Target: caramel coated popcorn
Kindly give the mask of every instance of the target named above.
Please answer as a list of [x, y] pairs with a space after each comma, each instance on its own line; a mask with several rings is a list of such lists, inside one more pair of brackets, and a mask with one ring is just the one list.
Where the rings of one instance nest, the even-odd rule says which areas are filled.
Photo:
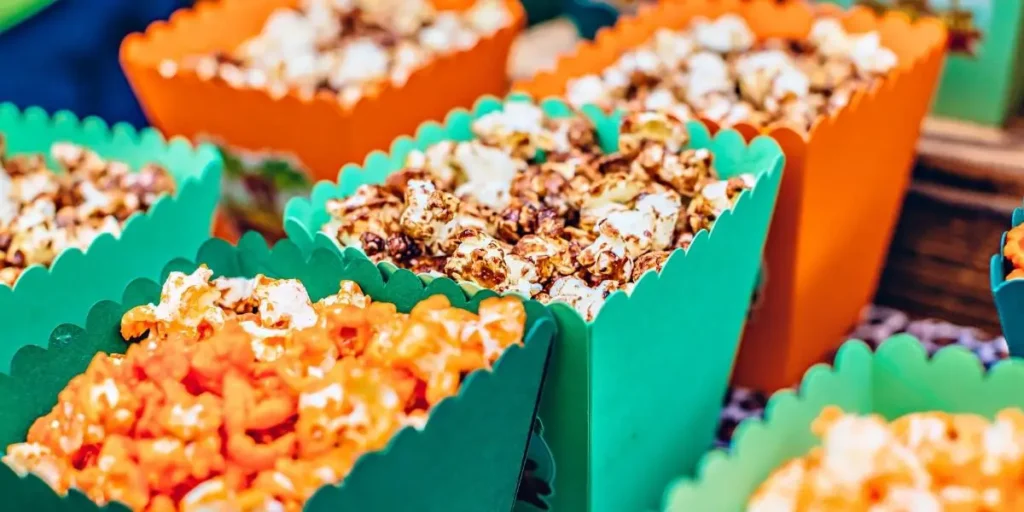
[[670, 113], [682, 119], [704, 117], [726, 126], [747, 122], [759, 127], [783, 123], [802, 130], [809, 129], [820, 116], [836, 112], [848, 103], [854, 92], [884, 78], [897, 65], [897, 56], [890, 50], [882, 46], [878, 32], [848, 34], [837, 20], [830, 18], [817, 19], [807, 39], [795, 41], [776, 39], [758, 40], [743, 18], [734, 14], [725, 14], [714, 20], [695, 18], [687, 30], [660, 29], [643, 45], [622, 55], [617, 62], [598, 74], [585, 75], [569, 82], [566, 95], [572, 105], [595, 104], [607, 110], [622, 108], [633, 111], [652, 110]]
[[392, 174], [383, 185], [364, 185], [348, 198], [329, 200], [326, 207], [332, 218], [321, 230], [344, 247], [358, 247], [376, 262], [387, 262], [418, 272], [447, 276], [501, 292], [514, 292], [543, 301], [565, 301], [586, 319], [592, 321], [607, 297], [616, 290], [629, 291], [647, 270], [659, 271], [674, 248], [687, 248], [700, 230], [707, 229], [755, 182], [751, 174], [721, 180], [713, 168], [713, 154], [705, 149], [687, 150], [688, 133], [683, 122], [669, 113], [637, 112], [623, 119], [618, 153], [602, 154], [594, 127], [586, 117], [549, 118], [535, 105], [511, 102], [503, 110], [480, 117], [471, 125], [475, 138], [468, 141], [444, 141], [408, 155], [404, 168]]
[[882, 417], [846, 414], [833, 406], [824, 410], [812, 426], [814, 433], [822, 438], [822, 444], [803, 457], [788, 462], [769, 477], [754, 495], [747, 508], [748, 512], [874, 511], [881, 512], [980, 511], [991, 512], [1024, 510], [1024, 411], [1006, 408], [991, 421], [977, 415], [934, 412], [909, 414], [888, 424]]
[[135, 212], [146, 212], [163, 194], [173, 194], [176, 188], [172, 176], [157, 164], [148, 164], [135, 173], [123, 162], [105, 160], [86, 148], [68, 143], [56, 143], [51, 148], [50, 156], [60, 167], [59, 173], [49, 168], [44, 154], [7, 155], [4, 139], [0, 133], [0, 282], [12, 287], [25, 269], [33, 265], [49, 266], [64, 249], [75, 248], [84, 250], [101, 234], [110, 233], [118, 237], [126, 220]]
[[456, 393], [465, 375], [477, 369], [490, 368], [506, 348], [522, 343], [526, 314], [521, 302], [509, 297], [483, 300], [477, 314], [451, 307], [443, 296], [428, 297], [407, 314], [397, 313], [394, 304], [372, 302], [354, 282], [342, 281], [340, 292], [313, 303], [298, 280], [265, 278], [211, 278], [211, 272], [204, 267], [189, 275], [173, 272], [164, 286], [159, 304], [134, 307], [122, 318], [122, 333], [127, 339], [147, 335], [122, 355], [97, 354], [84, 373], [71, 379], [52, 411], [32, 424], [26, 442], [9, 446], [3, 461], [19, 472], [33, 472], [61, 494], [74, 487], [99, 504], [117, 500], [140, 512], [298, 511], [320, 486], [341, 482], [361, 455], [381, 448], [406, 425], [422, 429], [434, 404]]
[[512, 23], [512, 17], [503, 0], [479, 0], [467, 11], [438, 11], [426, 0], [302, 0], [296, 9], [280, 8], [268, 17], [261, 32], [230, 52], [188, 57], [180, 62], [165, 60], [159, 68], [162, 75], [169, 77], [177, 73], [180, 65], [193, 69], [202, 79], [220, 79], [233, 87], [263, 89], [275, 96], [282, 96], [291, 89], [309, 98], [322, 90], [336, 95], [342, 105], [353, 105], [369, 91], [386, 83], [402, 86], [413, 72], [438, 56], [472, 48], [480, 41]]

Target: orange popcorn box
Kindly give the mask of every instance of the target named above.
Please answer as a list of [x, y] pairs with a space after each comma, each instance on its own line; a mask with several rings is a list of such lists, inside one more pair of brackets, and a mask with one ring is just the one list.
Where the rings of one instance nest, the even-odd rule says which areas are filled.
[[[310, 475], [315, 491], [302, 505], [305, 512], [354, 511], [403, 512], [411, 510], [448, 511], [509, 511], [514, 505], [557, 327], [552, 312], [538, 302], [523, 300], [522, 340], [505, 348], [492, 365], [464, 374], [456, 392], [432, 405], [423, 425], [409, 425], [396, 432], [381, 449], [358, 454], [353, 462], [326, 459], [349, 469], [343, 474], [322, 470]], [[386, 276], [369, 261], [346, 261], [335, 251], [321, 249], [307, 255], [288, 239], [269, 248], [261, 237], [248, 233], [234, 246], [217, 238], [206, 241], [193, 259], [177, 258], [166, 265], [159, 281], [141, 277], [124, 288], [119, 300], [94, 303], [84, 323], [59, 325], [41, 344], [23, 347], [5, 360], [11, 372], [0, 375], [0, 406], [5, 413], [0, 424], [0, 454], [12, 456], [4, 462], [27, 462], [13, 445], [24, 442], [32, 423], [52, 410], [65, 388], [90, 384], [80, 378], [98, 353], [124, 354], [137, 339], [124, 339], [121, 324], [123, 314], [138, 305], [161, 303], [161, 285], [172, 270], [192, 274], [202, 264], [216, 277], [255, 277], [258, 273], [274, 279], [298, 279], [313, 302], [338, 293], [341, 281], [353, 282], [374, 302], [394, 304], [398, 312], [407, 313], [422, 302], [444, 296], [453, 307], [475, 313], [494, 293], [486, 292], [469, 297], [455, 282], [442, 278], [427, 283], [406, 270]], [[116, 497], [119, 490], [132, 490], [102, 506], [72, 485], [65, 493], [55, 492], [47, 483], [57, 481], [56, 466], [38, 465], [31, 474], [18, 465], [0, 463], [0, 488], [5, 492], [6, 510], [127, 511], [124, 501], [130, 496], [139, 501], [139, 482], [132, 470], [162, 473], [152, 465], [177, 471], [175, 457], [183, 453], [192, 468], [206, 468], [209, 476], [199, 476], [202, 469], [193, 469], [194, 485], [175, 491], [163, 505], [184, 511], [236, 510], [279, 510], [264, 500], [255, 508], [225, 502], [229, 493], [209, 492], [228, 471], [244, 465], [245, 457], [195, 448], [205, 439], [220, 444], [217, 434], [197, 434], [193, 443], [158, 460], [126, 457], [138, 466], [126, 468], [124, 457], [93, 474], [108, 481], [90, 488]], [[130, 435], [122, 423], [75, 442], [71, 423], [59, 420], [46, 435], [63, 436], [82, 464], [97, 464], [92, 457], [118, 446], [137, 446], [138, 429], [174, 406], [143, 407], [124, 385], [108, 377], [103, 392], [119, 393], [91, 402], [97, 407], [110, 406], [108, 420], [132, 425]], [[273, 453], [270, 447], [288, 437], [328, 435], [319, 430], [298, 430], [295, 415], [269, 429], [245, 431], [254, 452]], [[290, 459], [273, 459], [274, 483], [250, 484], [280, 501], [301, 500], [303, 484], [294, 473], [286, 474]], [[224, 417], [250, 414], [253, 409], [236, 399], [228, 412], [228, 392], [222, 388], [214, 402], [224, 408]], [[196, 429], [204, 407], [187, 406], [188, 412], [166, 420]], [[239, 363], [238, 354], [219, 352], [217, 360], [227, 367]], [[195, 359], [181, 380], [195, 384], [196, 372], [202, 373]], [[151, 384], [167, 372], [145, 373], [140, 383]], [[308, 377], [296, 374], [286, 387], [294, 391], [297, 379], [316, 378], [311, 370]], [[185, 393], [180, 400], [197, 399], [202, 387]], [[159, 439], [174, 446], [174, 433]], [[232, 465], [226, 469], [218, 457], [228, 457]], [[167, 360], [167, 366], [181, 365], [183, 360]], [[353, 360], [345, 358], [333, 363], [338, 366]], [[152, 504], [146, 510], [169, 510]], [[197, 343], [214, 343], [211, 337]]]
[[[538, 98], [564, 94], [570, 79], [605, 69], [623, 53], [645, 42], [660, 28], [684, 29], [696, 15], [712, 18], [729, 12], [743, 16], [758, 37], [806, 37], [816, 15], [835, 15], [850, 32], [879, 31], [882, 43], [897, 55], [898, 65], [883, 81], [856, 94], [839, 113], [819, 119], [807, 134], [785, 126], [760, 129], [746, 123], [735, 127], [749, 140], [761, 133], [777, 140], [786, 155], [786, 167], [766, 250], [765, 287], [757, 309], [748, 322], [733, 378], [738, 384], [771, 391], [797, 382], [804, 370], [835, 350], [858, 318], [861, 309], [872, 300], [910, 176], [921, 123], [930, 104], [943, 61], [947, 30], [940, 21], [928, 17], [912, 22], [902, 13], [891, 12], [880, 17], [862, 6], [845, 11], [831, 5], [812, 6], [804, 2], [777, 3], [770, 0], [671, 0], [643, 8], [634, 16], [621, 18], [614, 27], [600, 31], [593, 42], [581, 42], [574, 54], [563, 58], [554, 70], [512, 87]], [[717, 130], [715, 123], [705, 120], [712, 130]]]
[[[350, 109], [342, 106], [334, 95], [322, 92], [307, 100], [293, 92], [277, 99], [262, 89], [236, 89], [221, 80], [203, 80], [193, 71], [179, 68], [169, 79], [158, 71], [165, 60], [179, 61], [186, 56], [232, 49], [258, 32], [275, 9], [298, 6], [299, 0], [227, 0], [204, 3], [175, 12], [168, 21], [155, 22], [143, 33], [130, 34], [122, 43], [120, 61], [149, 121], [165, 133], [214, 142], [225, 152], [226, 170], [225, 201], [229, 211], [245, 225], [276, 237], [284, 236], [280, 225], [284, 204], [291, 196], [306, 195], [311, 184], [324, 179], [333, 180], [344, 163], [358, 162], [372, 150], [384, 150], [396, 136], [413, 131], [422, 121], [441, 118], [455, 107], [468, 107], [482, 95], [504, 95], [509, 85], [506, 65], [511, 45], [525, 24], [524, 10], [518, 0], [504, 0], [512, 22], [470, 49], [437, 57], [410, 75], [405, 84], [399, 87], [387, 83], [370, 91]], [[474, 5], [474, 0], [432, 0], [437, 8], [465, 10]]]

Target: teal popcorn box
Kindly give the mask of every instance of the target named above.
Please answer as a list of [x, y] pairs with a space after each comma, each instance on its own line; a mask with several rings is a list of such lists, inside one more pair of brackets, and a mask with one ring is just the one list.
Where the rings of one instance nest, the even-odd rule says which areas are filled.
[[[688, 148], [709, 150], [717, 173], [724, 178], [746, 173], [754, 176], [753, 187], [740, 195], [733, 208], [722, 213], [711, 229], [698, 232], [689, 248], [672, 251], [661, 271], [647, 270], [629, 293], [614, 291], [590, 321], [564, 301], [549, 304], [559, 326], [540, 406], [541, 427], [531, 444], [530, 485], [536, 486], [519, 506], [572, 511], [623, 511], [656, 503], [665, 484], [686, 468], [682, 461], [695, 458], [713, 443], [716, 424], [755, 287], [764, 247], [781, 180], [784, 158], [778, 144], [768, 137], [757, 137], [748, 144], [736, 130], [722, 130], [713, 137], [700, 122], [690, 122], [684, 127], [688, 132]], [[328, 200], [353, 196], [359, 186], [384, 183], [388, 176], [403, 168], [407, 154], [444, 141], [472, 141], [474, 121], [517, 102], [534, 101], [520, 94], [503, 100], [485, 96], [470, 110], [453, 110], [442, 123], [425, 122], [413, 136], [396, 139], [389, 153], [370, 153], [362, 166], [349, 165], [341, 170], [338, 183], [321, 182], [314, 187], [311, 197], [292, 200], [286, 209], [285, 228], [289, 238], [306, 252], [326, 248], [343, 253], [348, 262], [367, 259], [358, 247], [341, 248], [338, 242], [321, 231], [329, 221]], [[587, 108], [582, 112], [593, 124], [602, 154], [618, 151], [621, 116]], [[549, 119], [578, 115], [561, 100], [549, 99], [536, 104]], [[483, 292], [476, 282], [462, 281], [461, 285], [470, 295]], [[390, 262], [379, 263], [386, 274], [396, 270]]]
[[26, 345], [44, 345], [52, 329], [61, 323], [83, 323], [92, 305], [101, 300], [116, 299], [130, 282], [141, 277], [156, 279], [166, 264], [174, 258], [191, 256], [209, 236], [220, 188], [222, 162], [215, 149], [209, 146], [194, 146], [183, 139], [166, 140], [153, 129], [138, 130], [125, 124], [108, 125], [98, 118], [79, 119], [67, 111], [49, 115], [36, 107], [21, 111], [8, 103], [0, 106], [0, 133], [4, 136], [8, 156], [26, 153], [49, 155], [52, 144], [64, 142], [79, 144], [96, 152], [102, 158], [126, 163], [136, 171], [145, 164], [156, 163], [166, 168], [175, 180], [175, 193], [160, 198], [145, 212], [137, 213], [127, 219], [120, 235], [101, 234], [83, 251], [66, 249], [47, 267], [37, 265], [26, 268], [12, 287], [0, 284], [0, 318], [4, 320], [5, 342], [0, 344], [0, 373], [8, 373], [11, 358], [20, 347]]
[[1003, 233], [997, 250], [990, 260], [990, 284], [1005, 339], [1012, 357], [1024, 357], [1024, 280], [1012, 275], [1016, 267], [1007, 254], [1018, 253], [1024, 256], [1024, 242], [1020, 226], [1024, 223], [1024, 208], [1016, 208], [1013, 212], [1010, 225], [1011, 230]]
[[[359, 455], [346, 474], [335, 474], [304, 503], [303, 511], [356, 510], [394, 512], [413, 510], [467, 512], [512, 509], [533, 427], [556, 326], [550, 310], [533, 301], [524, 301], [525, 319], [522, 343], [507, 347], [492, 366], [462, 375], [457, 394], [444, 398], [430, 408], [425, 423], [399, 429], [383, 448]], [[220, 239], [208, 239], [192, 257], [173, 259], [154, 279], [140, 278], [125, 286], [115, 299], [96, 302], [81, 323], [59, 325], [43, 343], [26, 344], [2, 362], [11, 370], [0, 376], [0, 402], [6, 413], [0, 425], [0, 453], [25, 440], [32, 422], [50, 411], [71, 379], [83, 372], [98, 353], [123, 354], [134, 341], [122, 337], [122, 316], [135, 306], [161, 303], [161, 285], [173, 271], [191, 274], [204, 265], [214, 277], [256, 277], [299, 280], [313, 302], [337, 294], [342, 281], [354, 282], [371, 301], [394, 304], [398, 312], [407, 313], [425, 299], [443, 294], [454, 307], [476, 313], [483, 299], [495, 296], [490, 291], [469, 297], [452, 281], [442, 278], [427, 283], [406, 270], [386, 275], [367, 260], [347, 259], [336, 251], [319, 249], [305, 255], [287, 239], [270, 248], [258, 234], [243, 235], [235, 247]], [[128, 510], [116, 497], [102, 507], [74, 487], [62, 495], [55, 492], [35, 473], [21, 473], [0, 463], [0, 485], [12, 510], [117, 511]], [[251, 413], [250, 406], [229, 398], [226, 383], [222, 392], [225, 419], [239, 407]], [[198, 505], [175, 494], [183, 510], [220, 510], [219, 505]], [[264, 450], [271, 444], [265, 437], [282, 434], [244, 432]], [[198, 385], [188, 374], [181, 378], [192, 386]], [[192, 359], [192, 371], [200, 365], [198, 356]], [[198, 481], [185, 496], [204, 485]], [[195, 464], [211, 464], [197, 457]], [[287, 487], [274, 490], [289, 495]]]

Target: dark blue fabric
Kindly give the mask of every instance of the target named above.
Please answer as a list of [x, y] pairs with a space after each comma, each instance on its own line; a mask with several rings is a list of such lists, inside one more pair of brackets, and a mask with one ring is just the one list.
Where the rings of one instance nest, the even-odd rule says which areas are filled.
[[620, 14], [616, 8], [605, 1], [599, 0], [563, 0], [565, 12], [575, 24], [581, 37], [592, 40], [601, 28], [613, 26], [617, 20]]
[[176, 9], [191, 4], [192, 0], [58, 0], [53, 4], [19, 24], [0, 34], [0, 102], [9, 101], [21, 107], [39, 106], [49, 111], [70, 110], [80, 116], [96, 115], [110, 122], [124, 121], [142, 127], [146, 121], [120, 67], [118, 55], [121, 40], [129, 33], [142, 30], [153, 21], [167, 18]]

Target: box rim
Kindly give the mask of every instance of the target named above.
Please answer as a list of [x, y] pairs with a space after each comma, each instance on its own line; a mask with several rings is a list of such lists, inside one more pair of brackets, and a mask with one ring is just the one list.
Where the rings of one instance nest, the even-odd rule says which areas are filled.
[[[557, 335], [557, 325], [550, 310], [535, 301], [522, 299], [525, 307], [529, 302], [539, 315], [526, 320], [522, 345], [515, 345], [505, 349], [490, 369], [481, 367], [466, 376], [456, 393], [445, 398], [433, 406], [423, 430], [408, 425], [396, 432], [382, 448], [362, 454], [353, 464], [349, 474], [338, 483], [321, 486], [304, 504], [305, 511], [312, 501], [326, 490], [341, 491], [351, 475], [367, 464], [367, 460], [385, 456], [405, 439], [425, 435], [438, 410], [449, 410], [464, 399], [473, 382], [494, 379], [502, 367], [529, 347], [536, 347], [543, 343], [547, 343], [532, 420], [537, 420], [540, 398], [546, 376], [554, 339]], [[47, 353], [55, 349], [59, 350], [67, 346], [66, 333], [77, 330], [87, 334], [95, 314], [114, 307], [119, 311], [126, 310], [125, 304], [131, 296], [140, 294], [146, 289], [160, 291], [161, 285], [149, 278], [136, 278], [125, 287], [121, 297], [116, 300], [100, 300], [90, 307], [86, 322], [81, 325], [66, 323], [55, 327], [45, 347], [30, 345], [19, 348], [11, 362], [23, 353], [38, 352]], [[197, 261], [211, 256], [205, 251], [230, 250], [234, 256], [245, 250], [260, 250], [257, 244], [262, 243], [268, 257], [273, 258], [276, 250], [287, 257], [299, 253], [298, 247], [290, 240], [280, 240], [270, 248], [256, 232], [249, 232], [243, 237], [245, 241], [234, 246], [216, 238], [207, 239], [192, 259], [176, 258], [165, 265], [161, 280], [165, 282], [167, 274], [180, 265], [196, 267], [207, 263]], [[10, 475], [29, 486], [41, 484], [60, 502], [85, 500], [94, 510], [130, 510], [120, 502], [112, 501], [100, 506], [74, 488], [62, 495], [57, 493], [32, 472], [21, 476], [6, 464], [0, 464], [0, 481]], [[347, 261], [338, 253], [321, 248], [300, 257], [302, 266], [312, 266], [318, 258], [330, 258], [343, 268], [342, 272], [353, 273], [352, 265], [373, 266], [369, 263]], [[447, 286], [448, 291], [459, 290], [464, 303], [452, 306], [463, 310], [487, 298], [497, 296], [494, 292], [469, 296], [456, 286]], [[421, 287], [418, 303], [433, 295], [444, 294], [446, 290], [419, 279]], [[531, 424], [523, 443], [524, 450], [519, 473], [521, 478], [529, 440], [534, 431]], [[380, 293], [394, 277], [378, 273], [382, 287]], [[0, 381], [17, 379], [12, 375], [0, 374]], [[123, 339], [126, 349], [132, 342]], [[6, 447], [0, 447], [0, 453], [6, 452]], [[415, 275], [405, 271], [410, 277]], [[441, 281], [452, 281], [446, 278]], [[16, 365], [21, 368], [27, 365]]]

